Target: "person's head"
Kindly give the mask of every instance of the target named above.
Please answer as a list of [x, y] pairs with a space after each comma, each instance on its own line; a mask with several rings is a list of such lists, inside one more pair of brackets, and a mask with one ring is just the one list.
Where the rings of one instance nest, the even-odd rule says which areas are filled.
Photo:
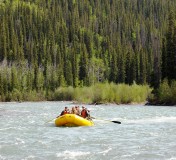
[[84, 105], [83, 107], [82, 105], [82, 109], [85, 109]]
[[65, 110], [68, 110], [68, 107], [65, 107]]

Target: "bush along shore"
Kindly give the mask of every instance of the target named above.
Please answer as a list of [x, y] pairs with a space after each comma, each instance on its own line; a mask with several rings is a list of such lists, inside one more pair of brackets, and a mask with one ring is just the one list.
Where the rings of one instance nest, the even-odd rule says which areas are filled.
[[48, 91], [38, 91], [40, 92], [33, 91], [29, 92], [25, 91], [21, 92], [17, 90], [15, 90], [11, 93], [9, 93], [6, 97], [1, 95], [0, 98], [1, 101], [42, 101], [46, 100], [53, 101], [75, 101], [81, 103], [93, 104], [110, 103], [121, 104], [140, 103], [145, 103], [152, 89], [147, 85], [138, 85], [134, 83], [133, 85], [120, 84], [108, 83], [99, 83], [89, 87], [80, 87], [74, 88], [70, 86], [71, 87], [60, 87], [56, 90], [54, 92]]
[[27, 101], [74, 101], [79, 103], [96, 104], [105, 104], [109, 103], [120, 104], [133, 104], [133, 103], [137, 104], [146, 103], [146, 105], [156, 105], [171, 106], [176, 105], [176, 81], [169, 82], [166, 78], [160, 85], [159, 88], [154, 90], [147, 85], [137, 85], [135, 82], [131, 85], [124, 84], [104, 83], [98, 83], [94, 85], [88, 87], [84, 86], [75, 88], [71, 86], [67, 87], [58, 87], [55, 91], [47, 90], [30, 90], [32, 91], [14, 89], [13, 91], [6, 94], [0, 94], [0, 102], [10, 102], [14, 101], [18, 102]]
[[149, 96], [149, 101], [148, 105], [156, 105], [171, 106], [176, 105], [176, 81], [167, 82], [169, 81], [166, 79], [164, 79], [162, 83], [160, 85], [158, 89], [152, 91], [154, 92]]
[[63, 88], [65, 87], [58, 88], [55, 92], [53, 96], [53, 100], [63, 100], [76, 101], [82, 103], [96, 104], [107, 103], [123, 104], [136, 103], [141, 103], [145, 102], [148, 96], [151, 92], [151, 89], [146, 84], [145, 86], [141, 85], [135, 85], [137, 84], [130, 85], [122, 84], [106, 83], [102, 84], [100, 83], [93, 86], [76, 88], [71, 87]]

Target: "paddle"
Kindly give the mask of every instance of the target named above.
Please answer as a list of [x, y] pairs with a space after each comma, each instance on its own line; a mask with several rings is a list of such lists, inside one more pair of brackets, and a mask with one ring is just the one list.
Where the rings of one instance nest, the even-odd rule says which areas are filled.
[[93, 119], [101, 120], [111, 122], [121, 124], [121, 122], [119, 121], [114, 121], [113, 119], [113, 121], [101, 119], [100, 118], [90, 117]]
[[57, 119], [55, 118], [53, 119], [52, 119], [44, 123], [45, 124], [50, 122], [54, 120], [55, 119]]

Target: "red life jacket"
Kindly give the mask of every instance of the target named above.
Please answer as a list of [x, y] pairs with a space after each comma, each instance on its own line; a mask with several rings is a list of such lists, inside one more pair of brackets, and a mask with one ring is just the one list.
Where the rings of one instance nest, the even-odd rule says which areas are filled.
[[68, 112], [64, 110], [63, 115], [67, 114]]
[[86, 118], [88, 115], [86, 110], [84, 108], [81, 112], [81, 116], [84, 118]]
[[68, 111], [64, 110], [63, 110], [61, 114], [61, 116], [69, 113]]

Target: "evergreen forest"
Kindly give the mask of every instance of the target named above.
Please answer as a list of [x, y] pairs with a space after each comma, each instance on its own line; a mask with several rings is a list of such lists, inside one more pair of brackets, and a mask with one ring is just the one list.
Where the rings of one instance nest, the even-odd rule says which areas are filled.
[[[74, 100], [74, 98], [61, 96], [65, 87], [71, 87], [73, 91], [80, 87], [80, 97], [83, 88], [88, 91], [93, 86], [102, 87], [101, 85], [118, 88], [118, 84], [123, 84], [136, 88], [138, 84], [141, 89], [146, 88], [145, 93], [141, 94], [141, 91], [137, 91], [140, 95], [145, 95], [150, 92], [149, 86], [155, 89], [149, 99], [154, 103], [176, 103], [176, 72], [176, 0], [0, 0], [0, 101], [41, 100]], [[132, 99], [119, 101], [115, 98], [117, 100], [101, 99], [103, 102], [107, 101], [121, 103], [127, 103], [133, 101]], [[88, 100], [88, 102], [96, 102], [99, 100], [94, 97], [93, 101]], [[164, 94], [169, 92], [169, 98]], [[137, 102], [142, 101], [138, 98]]]

